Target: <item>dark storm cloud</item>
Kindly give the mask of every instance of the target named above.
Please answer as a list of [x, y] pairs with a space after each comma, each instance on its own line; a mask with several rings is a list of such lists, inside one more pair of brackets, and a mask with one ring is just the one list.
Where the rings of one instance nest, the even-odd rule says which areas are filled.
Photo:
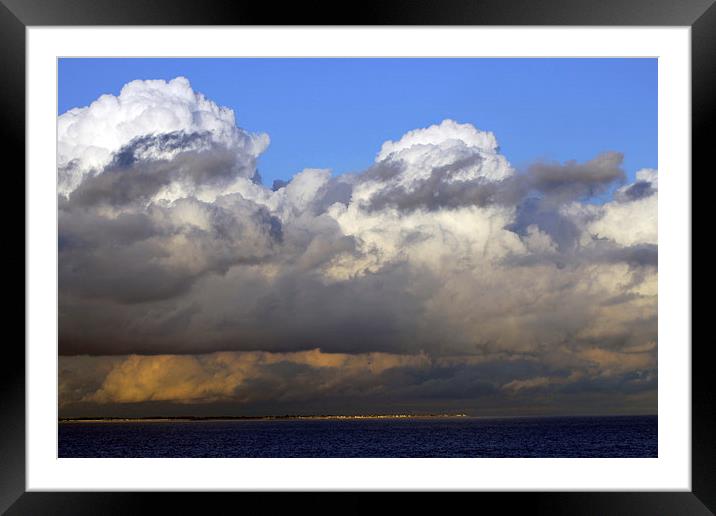
[[[135, 139], [116, 153], [110, 164], [99, 173], [88, 177], [70, 195], [69, 203], [77, 207], [104, 205], [117, 207], [129, 204], [146, 204], [163, 188], [175, 182], [188, 187], [221, 185], [240, 175], [253, 176], [253, 162], [245, 163], [238, 159], [237, 154], [224, 146], [212, 143], [206, 134], [172, 133], [168, 135], [153, 135]], [[164, 153], [178, 150], [168, 158], [163, 158]], [[196, 150], [184, 150], [197, 145], [201, 147]], [[153, 157], [141, 157], [147, 154]]]
[[588, 198], [603, 193], [609, 185], [625, 179], [625, 174], [621, 166], [623, 159], [623, 154], [616, 152], [606, 152], [585, 163], [581, 164], [571, 160], [565, 164], [538, 163], [529, 167], [528, 174], [530, 186], [536, 190], [544, 194], [563, 202], [575, 199]]
[[[578, 298], [533, 322], [526, 316], [515, 335], [500, 335], [498, 320], [488, 305], [473, 299], [473, 316], [458, 320], [451, 305], [426, 307], [434, 293], [442, 291], [451, 296], [483, 291], [486, 282], [467, 273], [452, 287], [439, 272], [399, 259], [385, 263], [377, 269], [356, 270], [339, 281], [326, 281], [322, 271], [343, 261], [369, 264], [384, 260], [381, 248], [364, 245], [356, 235], [347, 235], [328, 211], [335, 205], [350, 206], [356, 186], [389, 179], [404, 172], [405, 164], [376, 165], [363, 174], [331, 178], [322, 172], [306, 172], [274, 190], [290, 215], [283, 216], [239, 193], [222, 194], [209, 203], [190, 196], [169, 203], [151, 201], [166, 185], [200, 185], [230, 178], [253, 176], [232, 168], [237, 161], [226, 148], [212, 145], [204, 134], [175, 134], [137, 138], [121, 149], [101, 173], [87, 177], [68, 198], [60, 198], [60, 300], [67, 307], [60, 319], [60, 353], [201, 353], [214, 350], [262, 350], [284, 352], [318, 347], [335, 352], [359, 353], [369, 351], [408, 353], [416, 349], [435, 353], [478, 352], [528, 348], [538, 343], [558, 342], [590, 319], [583, 307], [593, 301]], [[426, 180], [408, 190], [389, 185], [371, 197], [369, 213], [379, 213], [386, 205], [409, 211], [421, 207], [444, 214], [464, 206], [499, 206], [515, 209], [515, 216], [505, 229], [528, 241], [533, 227], [548, 236], [557, 247], [525, 254], [504, 255], [501, 294], [515, 315], [526, 308], [519, 295], [519, 280], [509, 269], [544, 266], [569, 267], [572, 286], [581, 280], [580, 266], [623, 262], [635, 266], [656, 265], [656, 246], [622, 246], [596, 240], [587, 248], [577, 245], [583, 229], [559, 210], [559, 202], [598, 190], [621, 176], [621, 156], [610, 152], [584, 164], [542, 165], [502, 180], [451, 181], [457, 175], [484, 162], [478, 154], [433, 169]], [[433, 230], [417, 228], [401, 233], [395, 245], [410, 246], [430, 245], [435, 237]], [[193, 288], [197, 282], [212, 275], [232, 287], [224, 295], [228, 305], [217, 307], [212, 299], [224, 287]], [[110, 334], [106, 332], [108, 320], [120, 322]], [[180, 150], [199, 143], [209, 149]], [[82, 300], [106, 300], [88, 307]], [[275, 271], [267, 277], [261, 266]], [[557, 281], [566, 289], [565, 276]]]
[[[535, 194], [545, 202], [560, 204], [577, 199], [590, 197], [603, 193], [609, 186], [626, 178], [621, 166], [623, 154], [615, 152], [606, 152], [583, 164], [571, 161], [564, 164], [552, 163], [538, 163], [529, 167], [526, 173], [509, 177], [499, 181], [479, 177], [469, 180], [454, 179], [456, 175], [479, 165], [485, 159], [478, 154], [459, 159], [451, 163], [433, 168], [428, 177], [408, 186], [394, 185], [384, 189], [371, 198], [368, 208], [377, 211], [391, 206], [401, 210], [425, 209], [432, 210], [472, 205], [483, 206], [490, 204], [516, 205], [523, 201], [529, 201], [526, 195]], [[376, 164], [359, 177], [363, 181], [383, 181], [396, 177], [407, 165], [399, 161]], [[645, 190], [637, 183], [628, 189], [624, 195], [631, 200], [645, 196]]]
[[[162, 276], [152, 279], [144, 269], [134, 282], [129, 275], [123, 278], [127, 285], [110, 285], [118, 290], [112, 293], [126, 304], [123, 308], [115, 307], [111, 319], [126, 322], [108, 334], [104, 325], [109, 306], [96, 304], [75, 315], [70, 299], [62, 303], [70, 310], [60, 318], [60, 353], [95, 353], [100, 350], [103, 354], [152, 353], [199, 353], [209, 350], [243, 349], [282, 352], [320, 347], [339, 352], [387, 351], [409, 353], [417, 346], [430, 347], [435, 328], [421, 332], [422, 324], [414, 324], [423, 317], [422, 297], [405, 290], [405, 283], [425, 285], [435, 279], [416, 275], [403, 265], [391, 269], [326, 286], [310, 273], [292, 272], [270, 281], [248, 274], [243, 278], [232, 277], [228, 280], [239, 288], [230, 296], [231, 311], [215, 315], [204, 313], [211, 327], [188, 328], [189, 315], [198, 311], [196, 304], [187, 315], [173, 314], [169, 307], [176, 303], [169, 299], [163, 303], [158, 294], [169, 294], [159, 289], [163, 285], [175, 285]], [[135, 296], [140, 293], [146, 297], [148, 292], [157, 294], [150, 312]], [[73, 289], [65, 288], [66, 294], [71, 294]], [[131, 300], [136, 306], [125, 306]], [[157, 317], [151, 315], [156, 309]]]
[[393, 207], [403, 211], [422, 209], [433, 211], [446, 208], [453, 208], [472, 205], [483, 206], [495, 203], [511, 204], [517, 199], [524, 188], [522, 183], [511, 179], [507, 179], [497, 183], [480, 178], [469, 181], [455, 180], [449, 181], [454, 174], [474, 165], [481, 161], [480, 156], [474, 156], [455, 163], [433, 169], [428, 178], [420, 181], [408, 188], [401, 186], [393, 186], [385, 189], [373, 197], [367, 207], [371, 210], [381, 210], [387, 207]]
[[[102, 297], [125, 303], [132, 303], [164, 299], [182, 293], [198, 278], [208, 273], [225, 273], [232, 265], [256, 263], [268, 259], [282, 238], [280, 221], [262, 208], [236, 195], [224, 198], [220, 203], [210, 204], [188, 199], [179, 200], [173, 206], [154, 206], [143, 212], [130, 212], [111, 218], [82, 206], [74, 206], [73, 199], [59, 211], [59, 289], [63, 293], [91, 297]], [[182, 223], [182, 211], [197, 211], [203, 218], [204, 226]]]
[[617, 192], [615, 196], [616, 199], [623, 202], [627, 202], [648, 197], [656, 193], [656, 190], [650, 182], [646, 181], [638, 181], [625, 189], [621, 192]]
[[649, 266], [656, 267], [658, 264], [658, 246], [650, 244], [637, 245], [622, 247], [614, 247], [606, 250], [597, 257], [603, 260], [610, 263], [623, 262], [637, 267], [642, 266]]
[[525, 236], [530, 226], [535, 226], [550, 236], [562, 253], [572, 251], [581, 235], [581, 231], [575, 222], [558, 211], [552, 204], [546, 203], [541, 198], [529, 197], [523, 200], [516, 207], [515, 221], [504, 228], [508, 229], [521, 236]]
[[646, 244], [622, 247], [617, 246], [610, 242], [596, 239], [587, 247], [581, 246], [572, 248], [569, 252], [550, 251], [542, 253], [534, 253], [527, 255], [515, 255], [507, 256], [503, 263], [509, 266], [522, 267], [528, 267], [540, 264], [553, 265], [561, 269], [565, 267], [577, 267], [590, 264], [613, 264], [624, 263], [636, 268], [645, 267], [658, 267], [658, 249], [656, 245]]
[[[239, 292], [228, 299], [233, 309], [221, 317], [209, 316], [208, 327], [187, 328], [189, 318], [172, 317], [145, 320], [146, 307], [125, 311], [126, 328], [106, 336], [103, 311], [109, 309], [118, 320], [124, 310], [96, 305], [76, 318], [69, 316], [61, 317], [60, 350], [69, 353], [139, 353], [202, 352], [214, 349], [235, 349], [285, 351], [318, 347], [339, 352], [385, 351], [406, 353], [414, 349], [482, 349], [484, 345], [469, 343], [481, 339], [490, 348], [514, 345], [504, 339], [497, 345], [490, 336], [465, 338], [449, 319], [425, 312], [424, 301], [441, 288], [441, 279], [428, 269], [415, 269], [404, 262], [327, 285], [314, 271], [338, 256], [360, 258], [354, 237], [341, 236], [337, 227], [328, 232], [333, 222], [322, 217], [312, 219], [314, 235], [304, 227], [282, 226], [271, 215], [238, 196], [228, 196], [206, 211], [212, 216], [209, 230], [185, 225], [153, 228], [148, 220], [170, 220], [183, 205], [207, 207], [194, 201], [178, 201], [173, 208], [154, 208], [152, 216], [127, 215], [111, 221], [96, 216], [91, 220], [100, 227], [88, 228], [86, 217], [73, 220], [71, 211], [63, 214], [61, 235], [60, 286], [62, 294], [77, 298], [103, 298], [124, 303], [153, 302], [158, 313], [172, 313], [160, 303], [187, 291], [198, 278], [210, 273], [224, 275], [231, 266], [276, 262], [284, 271], [269, 281], [251, 269], [227, 279]], [[584, 264], [624, 262], [635, 265], [656, 265], [656, 246], [617, 247], [606, 242], [578, 251], [534, 254], [510, 259], [513, 266], [524, 267], [550, 263], [562, 268], [568, 265], [579, 278], [578, 267]], [[583, 322], [582, 301], [561, 307], [554, 326], [560, 329]], [[185, 258], [189, 251], [199, 253], [200, 264], [178, 262], [174, 267], [157, 263], [157, 257]], [[554, 331], [544, 316], [537, 326], [527, 325], [525, 329], [547, 338]], [[162, 245], [178, 235], [193, 245], [179, 252]], [[431, 236], [408, 232], [404, 241], [414, 243]]]
[[212, 145], [211, 134], [207, 132], [200, 133], [196, 132], [188, 134], [184, 132], [177, 131], [177, 132], [147, 135], [136, 137], [114, 154], [109, 168], [129, 168], [139, 160], [142, 155], [149, 153], [170, 153], [173, 151], [182, 151], [200, 145]]

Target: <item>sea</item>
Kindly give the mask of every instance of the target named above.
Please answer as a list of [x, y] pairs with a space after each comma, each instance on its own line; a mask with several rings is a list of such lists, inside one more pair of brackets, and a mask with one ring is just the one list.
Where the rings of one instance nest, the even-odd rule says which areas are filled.
[[589, 417], [555, 417], [489, 418], [466, 417], [374, 419], [272, 419], [238, 420], [91, 422], [63, 422], [59, 424], [58, 457], [138, 457], [151, 458], [206, 457], [301, 458], [330, 457], [334, 458], [377, 457], [382, 458], [445, 457], [657, 457], [657, 416], [593, 416]]

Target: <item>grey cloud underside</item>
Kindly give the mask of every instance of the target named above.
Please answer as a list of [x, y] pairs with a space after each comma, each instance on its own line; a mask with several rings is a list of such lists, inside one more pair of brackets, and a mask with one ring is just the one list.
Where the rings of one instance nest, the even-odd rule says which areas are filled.
[[[179, 133], [167, 134], [137, 138], [117, 152], [108, 166], [84, 180], [69, 196], [69, 204], [76, 207], [88, 207], [106, 205], [118, 207], [130, 204], [146, 204], [164, 187], [174, 182], [186, 183], [192, 185], [221, 185], [240, 175], [253, 176], [256, 162], [252, 159], [242, 160], [236, 153], [225, 147], [212, 142], [208, 135], [200, 133], [187, 134]], [[177, 151], [170, 159], [141, 159], [141, 153], [149, 149], [161, 153]], [[189, 150], [184, 149], [197, 145], [201, 148]]]
[[636, 181], [635, 183], [629, 186], [622, 192], [618, 192], [615, 196], [616, 199], [622, 202], [626, 202], [649, 197], [657, 192], [656, 191], [649, 181]]
[[[235, 292], [224, 292], [221, 283], [223, 278], [217, 274], [207, 285], [207, 292], [197, 292], [198, 305], [191, 311], [173, 308], [189, 303], [192, 298], [155, 301], [151, 305], [132, 303], [114, 304], [107, 301], [84, 307], [82, 313], [73, 309], [75, 303], [84, 304], [71, 296], [61, 299], [61, 304], [69, 309], [66, 316], [59, 316], [63, 330], [60, 339], [61, 350], [69, 354], [97, 352], [97, 343], [101, 338], [103, 354], [152, 353], [195, 353], [216, 350], [242, 349], [281, 352], [319, 347], [325, 350], [346, 352], [385, 351], [412, 352], [416, 345], [428, 347], [428, 335], [420, 335], [422, 310], [419, 297], [404, 288], [407, 282], [415, 281], [414, 289], [431, 281], [427, 278], [420, 278], [403, 267], [397, 266], [389, 270], [326, 286], [308, 272], [293, 271], [270, 283], [249, 271], [229, 279], [229, 285]], [[219, 302], [211, 299], [212, 293], [228, 304], [230, 310], [209, 313], [209, 306]], [[120, 323], [109, 335], [106, 330], [108, 319]], [[193, 317], [204, 319], [193, 328], [187, 327]], [[144, 275], [137, 279], [136, 288], [147, 280]]]
[[651, 267], [656, 268], [658, 264], [658, 246], [650, 244], [644, 244], [622, 247], [607, 241], [596, 240], [588, 249], [580, 248], [574, 248], [570, 251], [558, 252], [535, 253], [528, 256], [509, 256], [505, 258], [504, 264], [510, 266], [518, 266], [527, 267], [540, 264], [553, 265], [560, 269], [567, 267], [575, 268], [585, 264], [612, 263], [625, 263], [637, 269], [643, 267]]
[[[153, 207], [148, 214], [124, 214], [114, 219], [108, 219], [85, 209], [70, 207], [60, 208], [59, 267], [59, 288], [62, 295], [74, 295], [87, 298], [103, 298], [122, 303], [137, 303], [166, 299], [183, 293], [199, 278], [210, 273], [222, 274], [234, 265], [259, 263], [270, 258], [274, 247], [281, 242], [281, 223], [264, 209], [257, 207], [237, 196], [223, 199], [221, 205], [210, 206], [195, 200], [178, 201], [174, 207]], [[193, 205], [205, 209], [211, 222], [209, 231], [187, 225], [165, 225], [160, 221], [170, 219], [176, 209], [180, 209], [185, 205]], [[176, 239], [180, 239], [186, 249], [184, 257], [193, 253], [198, 255], [196, 259], [185, 261], [179, 259], [171, 260], [171, 252], [167, 248]]]
[[[540, 163], [532, 165], [526, 172], [497, 181], [480, 177], [470, 180], [454, 179], [457, 174], [480, 164], [485, 159], [478, 154], [459, 159], [452, 163], [433, 168], [429, 177], [410, 187], [392, 186], [375, 195], [366, 207], [372, 210], [380, 210], [391, 206], [403, 211], [419, 209], [435, 210], [473, 205], [482, 206], [497, 204], [515, 206], [532, 194], [538, 197], [544, 206], [554, 206], [578, 199], [587, 198], [603, 193], [610, 186], [625, 180], [625, 174], [621, 166], [623, 154], [614, 152], [606, 152], [583, 164], [569, 162], [563, 165], [556, 163]], [[397, 176], [406, 165], [401, 162], [378, 163], [365, 172], [361, 179], [382, 181]], [[634, 199], [647, 196], [654, 191], [647, 191], [637, 182], [625, 192], [626, 199]]]

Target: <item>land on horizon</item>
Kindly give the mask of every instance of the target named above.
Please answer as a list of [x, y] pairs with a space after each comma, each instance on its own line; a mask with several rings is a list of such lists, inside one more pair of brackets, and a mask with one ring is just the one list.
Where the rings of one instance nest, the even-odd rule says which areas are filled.
[[552, 418], [580, 418], [645, 417], [657, 417], [657, 414], [585, 414], [559, 415], [555, 414], [529, 415], [472, 415], [464, 413], [431, 413], [427, 414], [355, 414], [351, 415], [331, 414], [299, 415], [301, 414], [245, 416], [157, 416], [135, 417], [118, 417], [114, 416], [102, 417], [58, 417], [58, 423], [122, 422], [181, 422], [204, 421], [284, 420], [323, 420], [327, 419], [346, 420], [379, 419], [444, 419], [451, 418], [498, 419], [529, 419]]
[[416, 418], [452, 418], [471, 417], [466, 414], [462, 413], [456, 414], [369, 414], [347, 415], [332, 414], [320, 415], [291, 415], [245, 416], [159, 416], [137, 417], [63, 417], [59, 418], [59, 422], [108, 422], [131, 421], [145, 422], [152, 421], [210, 421], [233, 420], [273, 420], [296, 419], [393, 419]]

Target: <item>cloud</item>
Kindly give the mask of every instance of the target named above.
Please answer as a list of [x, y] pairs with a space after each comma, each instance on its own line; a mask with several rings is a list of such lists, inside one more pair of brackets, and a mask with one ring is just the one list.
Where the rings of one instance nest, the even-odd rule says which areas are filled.
[[[282, 376], [281, 371], [294, 372], [309, 370], [311, 377], [305, 379], [313, 391], [335, 389], [341, 384], [350, 384], [349, 378], [362, 375], [377, 376], [388, 370], [404, 367], [424, 368], [430, 363], [425, 355], [395, 355], [372, 353], [359, 355], [339, 354], [327, 354], [315, 349], [296, 353], [228, 352], [200, 355], [165, 355], [145, 356], [133, 355], [109, 359], [101, 358], [93, 360], [105, 366], [82, 369], [94, 371], [101, 370], [104, 376], [100, 383], [91, 377], [87, 379], [84, 390], [78, 388], [73, 396], [66, 397], [65, 403], [88, 401], [100, 403], [133, 403], [150, 401], [201, 402], [221, 400], [247, 400], [257, 398], [266, 399], [291, 395], [290, 390], [298, 390], [297, 396], [315, 395], [290, 382], [292, 374]], [[72, 368], [74, 359], [64, 358], [63, 362], [66, 368]], [[269, 391], [254, 388], [258, 384], [271, 387]]]
[[[128, 143], [133, 142], [133, 148], [144, 158], [171, 158], [175, 152], [186, 150], [187, 140], [198, 134], [205, 134], [211, 142], [228, 147], [249, 164], [268, 146], [269, 138], [264, 134], [251, 134], [237, 127], [233, 110], [219, 106], [193, 90], [187, 78], [179, 77], [167, 82], [161, 80], [133, 81], [125, 85], [118, 96], [103, 95], [87, 107], [71, 109], [58, 118], [58, 191], [64, 195], [76, 188], [88, 174], [97, 174], [114, 159], [120, 162], [127, 156]], [[183, 145], [179, 145], [177, 139], [171, 135], [183, 135]], [[151, 140], [155, 145], [147, 145]]]
[[616, 192], [614, 200], [605, 204], [597, 210], [594, 220], [590, 221], [587, 229], [596, 236], [609, 239], [622, 246], [645, 244], [657, 245], [658, 182], [656, 169], [643, 169], [637, 172], [635, 183], [623, 187]]
[[180, 199], [170, 204], [151, 204], [145, 207], [118, 210], [114, 216], [103, 216], [99, 210], [87, 210], [84, 206], [71, 203], [59, 209], [60, 239], [59, 288], [62, 294], [82, 296], [88, 298], [104, 297], [122, 303], [141, 302], [168, 298], [184, 292], [197, 278], [211, 272], [220, 273], [239, 263], [250, 264], [267, 260], [281, 240], [281, 223], [265, 209], [235, 194], [224, 196], [215, 203], [206, 203], [191, 197]]
[[[363, 172], [336, 176], [321, 168], [298, 171], [291, 180], [264, 187], [256, 171], [256, 161], [269, 139], [238, 128], [232, 112], [195, 93], [185, 78], [168, 81], [133, 81], [116, 97], [107, 94], [89, 106], [63, 113], [58, 120], [59, 290], [59, 349], [67, 364], [83, 355], [103, 355], [102, 376], [79, 381], [79, 368], [68, 368], [62, 395], [83, 403], [225, 400], [242, 399], [238, 392], [271, 392], [287, 382], [324, 372], [314, 361], [332, 360], [360, 372], [344, 382], [322, 376], [298, 390], [327, 393], [322, 383], [351, 391], [377, 380], [364, 360], [385, 361], [389, 357], [428, 357], [431, 365], [423, 382], [414, 379], [427, 371], [416, 362], [381, 371], [386, 391], [414, 399], [442, 394], [519, 397], [540, 387], [590, 389], [590, 382], [616, 367], [608, 360], [656, 341], [657, 273], [657, 172], [644, 169], [627, 185], [620, 152], [605, 152], [586, 162], [540, 163], [516, 171], [502, 154], [494, 134], [449, 119], [382, 145], [372, 166]], [[654, 370], [655, 347], [643, 352], [650, 360], [632, 361], [618, 375]], [[467, 362], [500, 356], [488, 370], [482, 365], [459, 371], [445, 362], [460, 357]], [[508, 357], [527, 357], [544, 369], [517, 373]], [[564, 367], [581, 367], [581, 377], [565, 381]], [[608, 198], [602, 204], [592, 201], [597, 194]]]
[[564, 164], [538, 163], [531, 166], [529, 170], [530, 176], [530, 186], [540, 192], [557, 197], [561, 201], [591, 197], [602, 193], [617, 180], [624, 180], [625, 176], [624, 172], [620, 167], [623, 160], [623, 154], [616, 152], [606, 152], [583, 164], [571, 161]]
[[156, 414], [187, 414], [201, 406], [241, 408], [242, 414], [275, 413], [277, 405], [291, 413], [304, 413], [308, 405], [314, 413], [329, 413], [336, 403], [343, 403], [340, 413], [378, 406], [407, 406], [421, 412], [435, 412], [452, 405], [479, 415], [506, 408], [519, 412], [529, 411], [530, 396], [537, 394], [553, 399], [544, 403], [548, 410], [564, 410], [559, 404], [579, 391], [594, 396], [611, 396], [613, 403], [629, 402], [631, 395], [654, 385], [655, 364], [647, 350], [626, 354], [589, 349], [579, 353], [562, 352], [560, 365], [543, 364], [531, 357], [508, 357], [496, 355], [467, 360], [463, 357], [431, 357], [425, 354], [396, 354], [374, 353], [350, 354], [325, 353], [318, 349], [286, 353], [249, 352], [225, 352], [200, 355], [172, 355], [100, 357], [75, 356], [60, 358], [60, 413], [70, 414], [92, 405], [96, 413], [111, 407], [132, 411], [132, 407], [152, 406]]

